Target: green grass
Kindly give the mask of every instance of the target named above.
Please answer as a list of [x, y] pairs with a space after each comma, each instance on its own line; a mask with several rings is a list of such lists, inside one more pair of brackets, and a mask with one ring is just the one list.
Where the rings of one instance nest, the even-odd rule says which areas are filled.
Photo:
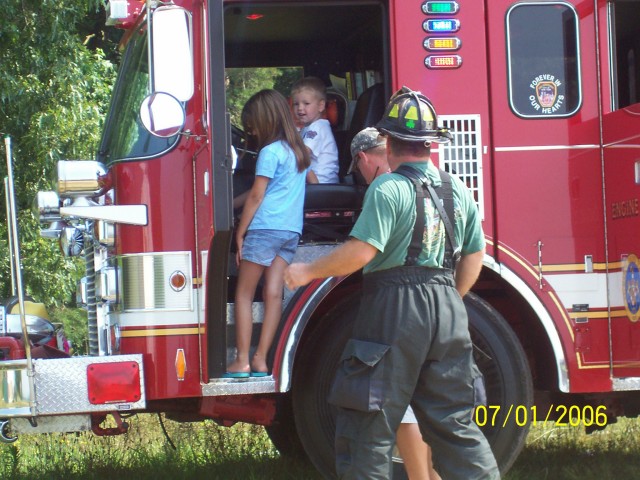
[[[128, 479], [132, 480], [161, 479], [219, 479], [262, 480], [266, 479], [319, 480], [320, 476], [307, 465], [279, 456], [262, 427], [239, 424], [229, 428], [219, 426], [211, 421], [191, 423], [164, 422], [175, 449], [165, 437], [155, 415], [139, 415], [130, 419], [131, 428], [128, 434], [114, 437], [97, 437], [90, 433], [26, 435], [13, 444], [0, 444], [0, 479], [23, 480], [64, 479]], [[640, 477], [640, 422], [632, 419], [621, 419], [619, 423], [609, 426], [606, 430], [587, 435], [578, 427], [532, 427], [525, 449], [505, 480], [598, 480], [614, 478], [629, 479]]]
[[618, 423], [609, 426], [604, 430], [586, 434], [583, 429], [575, 427], [533, 427], [528, 437], [526, 447], [509, 473], [505, 476], [505, 480], [594, 480], [617, 479], [640, 479], [640, 422], [636, 419], [627, 419], [621, 418]]
[[166, 420], [165, 424], [171, 443], [165, 437], [155, 415], [139, 415], [128, 420], [132, 426], [128, 434], [110, 437], [97, 437], [90, 433], [25, 435], [12, 444], [0, 445], [0, 479], [22, 480], [129, 479], [133, 480], [160, 479], [240, 479], [244, 480], [281, 479], [319, 479], [320, 477], [307, 466], [282, 457], [276, 451], [262, 427], [239, 424], [229, 428], [219, 426], [211, 421], [192, 423], [178, 423]]

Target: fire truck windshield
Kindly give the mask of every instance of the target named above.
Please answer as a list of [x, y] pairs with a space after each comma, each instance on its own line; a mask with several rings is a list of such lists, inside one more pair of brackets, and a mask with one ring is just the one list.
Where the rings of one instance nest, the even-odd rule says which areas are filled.
[[145, 129], [140, 120], [139, 115], [140, 106], [144, 98], [151, 93], [149, 89], [149, 76], [147, 42], [146, 32], [138, 32], [133, 34], [124, 53], [105, 126], [98, 156], [98, 160], [107, 165], [120, 161], [131, 160], [137, 160], [154, 157], [168, 150], [176, 143], [178, 136], [166, 138], [160, 138], [152, 135]]

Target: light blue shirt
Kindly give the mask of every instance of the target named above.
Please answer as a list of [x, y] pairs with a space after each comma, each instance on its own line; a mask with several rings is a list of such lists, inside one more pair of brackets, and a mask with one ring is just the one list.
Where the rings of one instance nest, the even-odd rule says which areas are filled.
[[256, 176], [263, 176], [270, 179], [264, 197], [247, 230], [268, 229], [290, 231], [302, 234], [302, 229], [306, 171], [298, 172], [295, 154], [285, 141], [277, 141], [262, 148], [258, 156], [256, 170]]

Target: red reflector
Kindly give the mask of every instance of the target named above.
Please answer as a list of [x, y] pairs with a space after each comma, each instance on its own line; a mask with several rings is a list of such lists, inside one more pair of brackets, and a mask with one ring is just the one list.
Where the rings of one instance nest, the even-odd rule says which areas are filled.
[[141, 397], [140, 382], [140, 374], [138, 362], [118, 362], [116, 363], [97, 363], [89, 365], [87, 369], [88, 396], [91, 404], [130, 403], [139, 401]]

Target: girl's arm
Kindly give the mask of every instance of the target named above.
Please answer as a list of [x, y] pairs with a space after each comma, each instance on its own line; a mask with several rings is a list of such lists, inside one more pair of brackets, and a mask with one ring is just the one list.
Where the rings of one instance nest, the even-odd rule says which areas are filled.
[[306, 176], [306, 183], [311, 184], [315, 184], [319, 183], [318, 179], [315, 173], [310, 169], [308, 169]]
[[240, 208], [244, 206], [246, 200], [249, 194], [249, 191], [246, 191], [236, 197], [234, 197], [233, 202], [233, 209], [235, 210]]
[[267, 177], [256, 175], [253, 185], [247, 196], [236, 233], [236, 238], [238, 249], [237, 259], [241, 261], [241, 255], [243, 240], [249, 226], [255, 214], [263, 199], [270, 179]]

